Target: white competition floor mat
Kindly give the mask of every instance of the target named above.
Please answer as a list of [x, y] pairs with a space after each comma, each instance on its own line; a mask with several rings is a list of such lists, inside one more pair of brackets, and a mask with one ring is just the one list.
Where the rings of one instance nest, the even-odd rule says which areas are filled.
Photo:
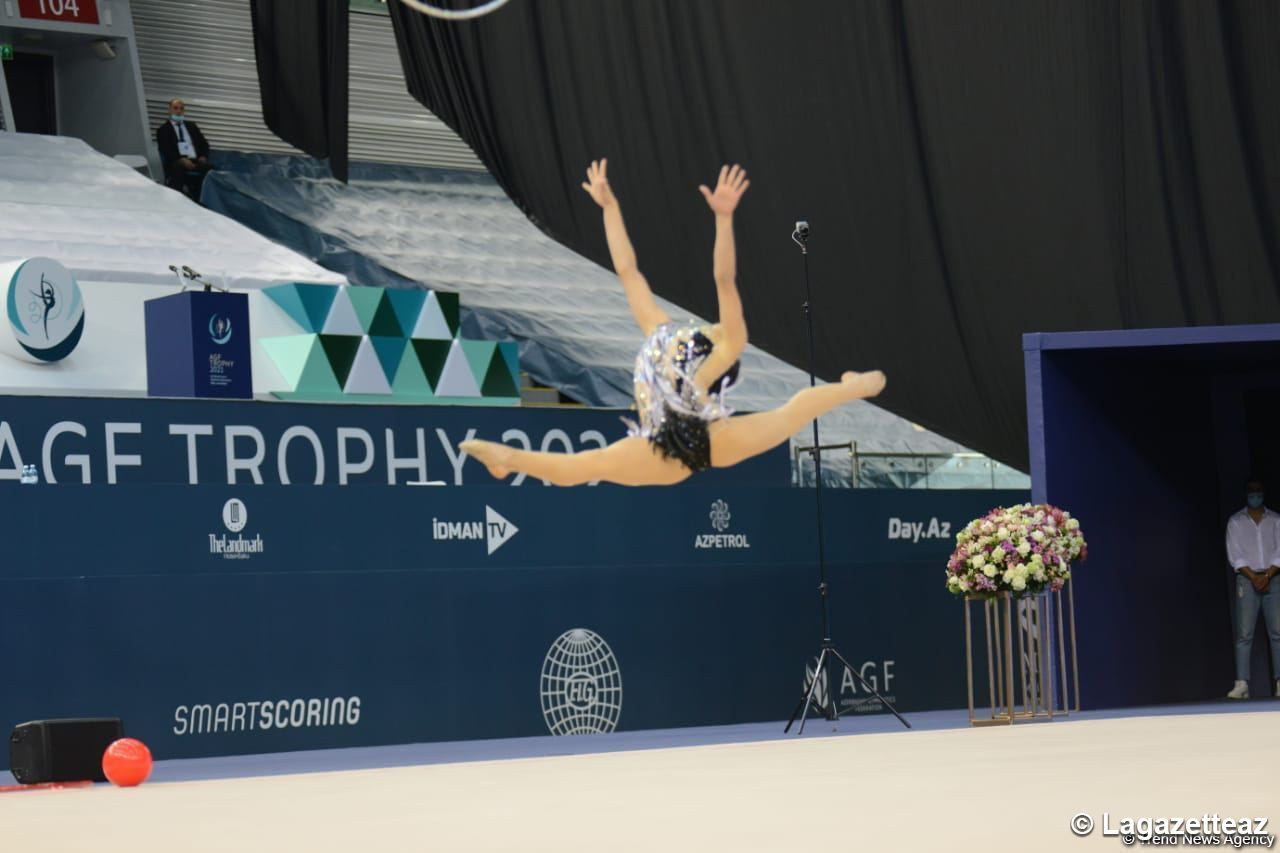
[[[0, 794], [0, 821], [7, 849], [146, 853], [180, 851], [556, 851], [1049, 850], [1124, 849], [1118, 830], [1125, 818], [1268, 818], [1266, 833], [1277, 815], [1275, 772], [1280, 765], [1279, 703], [1257, 701], [1228, 714], [1211, 707], [1145, 716], [1102, 717], [1095, 714], [1047, 723], [980, 729], [953, 727], [894, 730], [882, 717], [841, 723], [861, 736], [819, 736], [831, 726], [811, 720], [809, 736], [784, 738], [771, 725], [769, 739], [749, 740], [760, 726], [739, 727], [746, 742], [725, 741], [723, 730], [705, 744], [501, 759], [289, 773], [290, 756], [273, 757], [284, 773], [268, 776], [267, 756], [212, 760], [224, 776], [166, 783], [163, 763], [153, 781], [137, 789], [94, 788]], [[403, 747], [449, 753], [457, 744]], [[640, 737], [633, 733], [592, 740], [597, 744]], [[480, 757], [495, 750], [481, 741], [470, 749]], [[1087, 814], [1094, 828], [1082, 837], [1071, 830], [1082, 827]], [[245, 775], [230, 773], [238, 760]]]

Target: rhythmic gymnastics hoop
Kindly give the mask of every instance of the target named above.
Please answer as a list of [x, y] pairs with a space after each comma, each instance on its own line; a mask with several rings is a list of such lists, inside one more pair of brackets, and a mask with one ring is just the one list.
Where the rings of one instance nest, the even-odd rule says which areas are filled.
[[460, 10], [445, 9], [434, 6], [424, 0], [399, 0], [402, 4], [431, 17], [446, 20], [467, 20], [480, 17], [495, 11], [506, 4], [510, 0], [491, 0], [473, 8]]

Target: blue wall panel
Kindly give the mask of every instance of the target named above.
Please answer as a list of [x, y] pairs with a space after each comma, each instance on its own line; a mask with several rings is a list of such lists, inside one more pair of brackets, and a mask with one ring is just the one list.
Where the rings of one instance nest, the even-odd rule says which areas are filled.
[[[816, 652], [820, 638], [811, 491], [706, 484], [673, 489], [227, 487], [170, 485], [62, 486], [4, 484], [3, 506], [12, 531], [0, 574], [0, 649], [9, 663], [0, 696], [0, 726], [59, 716], [118, 715], [160, 758], [546, 733], [539, 678], [551, 645], [563, 632], [582, 627], [602, 637], [616, 657], [623, 684], [620, 730], [783, 719], [799, 692], [805, 659]], [[955, 529], [994, 504], [1025, 499], [1020, 493], [841, 492], [825, 494], [835, 638], [850, 659], [907, 711], [964, 704], [961, 606], [944, 590], [943, 569]], [[353, 725], [306, 725], [306, 700], [359, 697], [359, 719]], [[490, 554], [486, 539], [437, 539], [493, 512], [514, 532]], [[227, 558], [222, 538], [262, 543], [244, 559]], [[195, 707], [227, 705], [227, 723], [195, 722]], [[859, 690], [840, 694], [846, 711], [867, 710]], [[223, 510], [232, 498], [243, 503], [238, 517], [229, 528]], [[276, 727], [281, 710], [287, 723], [297, 707], [304, 725]], [[262, 708], [262, 701], [270, 701], [271, 729], [260, 728]]]

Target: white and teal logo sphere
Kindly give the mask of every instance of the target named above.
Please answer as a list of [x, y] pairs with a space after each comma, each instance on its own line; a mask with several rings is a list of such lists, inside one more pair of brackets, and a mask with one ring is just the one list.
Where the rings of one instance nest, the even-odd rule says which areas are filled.
[[7, 286], [6, 311], [11, 333], [22, 351], [16, 351], [8, 345], [4, 348], [15, 355], [26, 355], [39, 361], [52, 362], [64, 359], [76, 348], [84, 329], [84, 304], [79, 286], [69, 271], [55, 260], [44, 258], [31, 258], [16, 263], [0, 264], [0, 280]]

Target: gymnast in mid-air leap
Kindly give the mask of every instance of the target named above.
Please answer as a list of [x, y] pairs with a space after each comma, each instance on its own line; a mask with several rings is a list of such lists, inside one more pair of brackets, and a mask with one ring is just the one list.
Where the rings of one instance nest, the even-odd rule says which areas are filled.
[[631, 425], [629, 436], [603, 448], [574, 453], [536, 452], [482, 440], [463, 441], [459, 447], [482, 463], [496, 479], [518, 471], [566, 487], [600, 480], [625, 485], [671, 485], [709, 467], [729, 467], [779, 445], [813, 419], [845, 403], [877, 395], [887, 382], [882, 371], [844, 373], [840, 382], [803, 389], [778, 409], [733, 417], [723, 396], [737, 382], [740, 356], [747, 343], [747, 329], [737, 288], [733, 214], [750, 181], [738, 165], [722, 167], [715, 189], [698, 187], [715, 217], [716, 231], [713, 266], [719, 309], [718, 324], [674, 323], [657, 304], [644, 276], [640, 273], [617, 200], [608, 184], [605, 159], [591, 163], [583, 187], [602, 209], [608, 247], [631, 310], [647, 338], [635, 361], [634, 394], [640, 423]]

